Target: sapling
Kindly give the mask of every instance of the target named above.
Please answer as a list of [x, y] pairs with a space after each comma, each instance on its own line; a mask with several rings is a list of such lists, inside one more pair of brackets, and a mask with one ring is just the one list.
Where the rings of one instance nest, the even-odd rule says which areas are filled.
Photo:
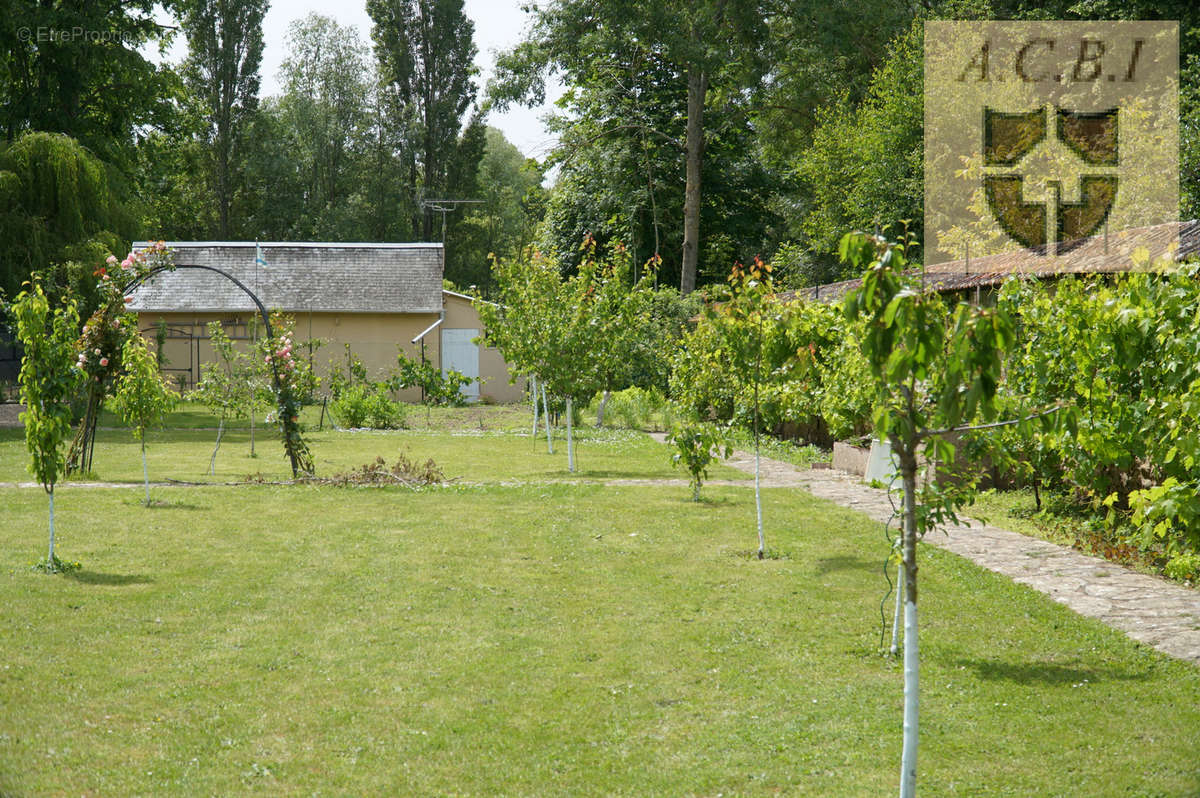
[[682, 465], [688, 469], [690, 476], [690, 485], [693, 489], [692, 500], [696, 502], [700, 501], [700, 491], [703, 480], [707, 478], [707, 467], [719, 457], [728, 458], [732, 453], [732, 447], [714, 424], [701, 422], [689, 422], [676, 425], [666, 437], [667, 442], [672, 443], [676, 446], [677, 451], [672, 454], [672, 466]]
[[736, 263], [728, 279], [732, 293], [731, 299], [721, 310], [730, 323], [722, 325], [720, 329], [726, 339], [726, 346], [737, 372], [747, 375], [752, 381], [753, 433], [755, 456], [754, 483], [757, 533], [759, 546], [757, 553], [760, 560], [766, 556], [766, 545], [762, 517], [760, 476], [760, 387], [762, 380], [763, 324], [773, 292], [771, 277], [772, 267], [756, 258], [748, 268]]
[[18, 378], [20, 399], [26, 409], [20, 416], [25, 429], [26, 444], [30, 455], [29, 469], [47, 493], [49, 506], [49, 543], [47, 560], [40, 568], [48, 572], [64, 571], [64, 565], [55, 554], [54, 488], [59, 476], [64, 473], [66, 462], [63, 446], [71, 432], [71, 402], [78, 391], [84, 364], [91, 353], [76, 354], [74, 346], [79, 318], [75, 304], [71, 302], [51, 311], [48, 300], [39, 283], [19, 294], [10, 310], [16, 321], [18, 339], [25, 350]]
[[123, 348], [123, 371], [117, 383], [114, 399], [116, 410], [124, 421], [132, 427], [134, 436], [140, 443], [145, 489], [145, 506], [150, 507], [150, 498], [145, 437], [147, 428], [160, 425], [165, 416], [176, 406], [179, 396], [166, 382], [160, 372], [155, 357], [150, 352], [142, 335], [134, 334], [126, 342]]
[[218, 359], [202, 365], [201, 380], [197, 384], [196, 389], [188, 394], [189, 399], [203, 403], [218, 416], [218, 427], [216, 441], [210, 459], [209, 475], [215, 474], [215, 460], [220, 447], [227, 418], [240, 418], [256, 401], [256, 377], [248, 356], [234, 348], [233, 344], [220, 322], [210, 322], [207, 326], [210, 342]]
[[861, 287], [847, 296], [844, 309], [849, 320], [862, 319], [866, 325], [861, 348], [870, 365], [876, 388], [874, 421], [878, 433], [888, 439], [896, 458], [903, 487], [901, 546], [904, 629], [904, 711], [900, 798], [914, 798], [916, 785], [919, 696], [919, 670], [916, 543], [923, 534], [940, 523], [955, 520], [955, 510], [970, 500], [974, 485], [968, 481], [955, 489], [938, 488], [934, 479], [928, 479], [924, 493], [918, 494], [918, 458], [922, 451], [937, 463], [954, 463], [954, 449], [944, 436], [953, 432], [993, 425], [967, 426], [977, 415], [988, 421], [995, 415], [995, 396], [1001, 373], [1002, 355], [1013, 339], [1013, 327], [1006, 314], [992, 309], [974, 308], [961, 301], [951, 314], [938, 294], [913, 285], [905, 272], [907, 242], [892, 244], [877, 236], [847, 234], [839, 245], [840, 259], [865, 270]]

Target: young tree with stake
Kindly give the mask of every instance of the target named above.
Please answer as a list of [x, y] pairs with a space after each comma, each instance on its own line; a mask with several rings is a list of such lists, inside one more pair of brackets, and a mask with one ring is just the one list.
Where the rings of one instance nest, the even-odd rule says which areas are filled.
[[210, 475], [215, 474], [215, 461], [223, 435], [226, 418], [241, 418], [255, 401], [252, 369], [247, 355], [235, 348], [220, 322], [210, 322], [207, 326], [210, 342], [218, 360], [203, 364], [201, 378], [194, 390], [187, 395], [189, 399], [203, 403], [218, 416], [218, 427], [216, 441], [210, 459]]
[[49, 505], [49, 546], [47, 560], [38, 567], [52, 574], [66, 569], [55, 553], [54, 487], [65, 470], [66, 460], [63, 445], [71, 434], [71, 402], [78, 391], [85, 352], [77, 357], [74, 346], [78, 325], [78, 312], [73, 302], [51, 311], [48, 300], [40, 285], [36, 284], [21, 293], [10, 308], [17, 325], [17, 336], [25, 351], [18, 378], [20, 399], [27, 409], [19, 416], [25, 428], [26, 445], [31, 457], [29, 469], [47, 492]]
[[160, 425], [164, 417], [176, 406], [179, 396], [166, 382], [159, 370], [156, 359], [147, 346], [144, 338], [135, 332], [126, 341], [122, 352], [123, 372], [117, 383], [115, 395], [115, 408], [124, 421], [132, 427], [134, 436], [140, 443], [145, 490], [145, 506], [149, 507], [150, 503], [148, 472], [145, 443], [145, 434], [148, 427]]
[[1001, 373], [1002, 355], [1013, 339], [1013, 326], [1006, 315], [994, 309], [973, 308], [961, 301], [950, 313], [938, 293], [924, 290], [905, 274], [907, 242], [888, 243], [881, 237], [855, 233], [842, 238], [838, 252], [842, 260], [865, 270], [861, 287], [847, 296], [844, 309], [849, 320], [863, 319], [866, 325], [862, 349], [869, 362], [876, 386], [875, 426], [878, 434], [888, 439], [898, 463], [904, 491], [901, 540], [904, 600], [904, 715], [900, 798], [914, 798], [916, 782], [919, 682], [916, 542], [928, 530], [955, 517], [955, 510], [970, 501], [973, 485], [942, 489], [932, 479], [919, 491], [917, 477], [921, 455], [941, 465], [954, 463], [954, 447], [943, 437], [950, 433], [980, 428], [967, 425], [977, 417], [989, 422], [995, 415], [995, 396]]

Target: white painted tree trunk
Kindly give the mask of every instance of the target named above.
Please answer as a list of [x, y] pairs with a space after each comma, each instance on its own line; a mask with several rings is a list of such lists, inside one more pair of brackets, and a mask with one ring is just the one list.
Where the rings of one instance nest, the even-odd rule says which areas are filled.
[[255, 414], [252, 404], [249, 412], [250, 430], [250, 455], [252, 458], [256, 457], [255, 448]]
[[904, 484], [904, 520], [903, 543], [904, 589], [904, 706], [901, 785], [900, 798], [915, 798], [917, 766], [919, 701], [919, 672], [916, 542], [917, 535], [915, 507], [916, 487], [916, 468], [915, 455], [901, 452], [900, 463]]
[[47, 564], [49, 568], [53, 568], [54, 561], [55, 531], [54, 503], [54, 490], [52, 485], [48, 491], [49, 509], [49, 547]]
[[756, 439], [755, 460], [755, 496], [757, 528], [759, 547], [757, 554], [759, 559], [765, 558], [765, 539], [762, 518], [760, 486], [759, 459], [759, 450]]
[[148, 477], [148, 472], [145, 448], [144, 435], [144, 430], [142, 431], [141, 448], [141, 454], [143, 469], [145, 492], [145, 506], [150, 506], [150, 499]]
[[574, 473], [575, 469], [572, 430], [572, 400], [569, 396], [566, 400], [567, 434], [568, 464], [568, 472]]
[[890, 654], [894, 657], [898, 655], [899, 651], [899, 628], [901, 621], [901, 611], [903, 602], [904, 582], [904, 566], [901, 561], [897, 568], [896, 596], [890, 649]]
[[538, 391], [536, 374], [530, 378], [533, 418], [533, 422], [531, 432], [531, 437], [536, 438], [539, 415]]
[[215, 459], [220, 445], [223, 432], [223, 427], [224, 417], [222, 416], [219, 420], [218, 432], [215, 446], [210, 459], [210, 475], [215, 475]]
[[759, 396], [759, 380], [761, 356], [762, 332], [760, 319], [758, 346], [758, 353], [756, 357], [754, 393], [754, 433], [755, 455], [755, 497], [757, 528], [759, 547], [757, 554], [760, 560], [765, 558], [766, 550], [762, 519], [760, 485], [760, 467]]
[[542, 392], [543, 414], [545, 422], [545, 428], [548, 447], [548, 453], [554, 454], [549, 412], [548, 411], [548, 400], [544, 383], [541, 388]]
[[611, 394], [610, 390], [604, 390], [602, 394], [602, 398], [598, 408], [596, 426], [598, 428], [602, 428], [605, 414], [606, 406]]

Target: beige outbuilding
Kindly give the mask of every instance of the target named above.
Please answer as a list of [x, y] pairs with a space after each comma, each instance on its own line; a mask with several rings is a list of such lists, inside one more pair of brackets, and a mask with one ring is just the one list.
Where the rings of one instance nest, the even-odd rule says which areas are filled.
[[[178, 269], [157, 275], [135, 290], [130, 308], [138, 312], [140, 328], [149, 339], [165, 324], [164, 370], [186, 389], [196, 385], [202, 364], [214, 358], [207, 330], [208, 323], [218, 320], [232, 339], [244, 347], [256, 333], [251, 319], [258, 313], [249, 293], [211, 268], [231, 277], [259, 298], [269, 311], [280, 310], [294, 317], [296, 340], [315, 342], [310, 346], [296, 348], [324, 378], [336, 362], [345, 369], [347, 349], [360, 358], [373, 378], [382, 377], [396, 367], [398, 351], [445, 371], [453, 369], [482, 380], [464, 390], [471, 398], [507, 403], [522, 399], [524, 380], [511, 385], [509, 368], [499, 351], [473, 342], [483, 331], [475, 304], [483, 300], [443, 289], [443, 245], [434, 243], [168, 242]], [[416, 389], [400, 396], [412, 402], [421, 398]]]

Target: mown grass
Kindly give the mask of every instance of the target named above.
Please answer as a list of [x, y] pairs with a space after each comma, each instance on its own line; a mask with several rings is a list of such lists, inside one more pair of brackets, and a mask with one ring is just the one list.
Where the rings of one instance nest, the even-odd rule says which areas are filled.
[[[575, 432], [576, 472], [568, 472], [565, 430], [554, 431], [555, 453], [548, 453], [544, 432], [530, 438], [526, 416], [511, 407], [432, 408], [428, 422], [423, 409], [413, 411], [423, 422], [419, 428], [388, 431], [307, 431], [305, 436], [313, 455], [318, 475], [328, 476], [363, 465], [379, 456], [392, 462], [400, 452], [420, 462], [432, 457], [449, 479], [489, 482], [509, 480], [590, 479], [680, 479], [688, 475], [670, 464], [670, 450], [637, 432], [583, 427]], [[257, 429], [254, 458], [250, 456], [249, 430], [235, 428], [224, 433], [212, 476], [208, 472], [216, 435], [215, 429], [202, 426], [195, 408], [184, 408], [167, 419], [167, 428], [147, 433], [147, 456], [150, 481], [228, 482], [254, 475], [274, 481], [292, 477], [275, 429]], [[74, 479], [119, 482], [142, 481], [140, 446], [127, 429], [105, 427], [98, 431], [92, 472]], [[0, 428], [0, 482], [31, 481], [22, 430]], [[710, 479], [748, 479], [746, 474], [723, 465], [710, 468]]]
[[[45, 543], [45, 496], [38, 490], [2, 490], [0, 603], [5, 609], [0, 694], [0, 795], [770, 795], [873, 796], [893, 792], [898, 771], [902, 675], [897, 663], [879, 653], [880, 611], [887, 544], [877, 524], [798, 491], [764, 490], [766, 527], [775, 559], [754, 560], [753, 496], [747, 489], [706, 487], [704, 503], [686, 501], [686, 490], [558, 484], [405, 490], [259, 486], [163, 489], [158, 507], [142, 509], [135, 490], [63, 488], [57, 501], [60, 553], [85, 565], [74, 577], [50, 577], [27, 570]], [[1200, 793], [1200, 670], [1158, 654], [1027, 589], [938, 550], [922, 547], [922, 737], [920, 782], [922, 795], [1185, 796]]]

